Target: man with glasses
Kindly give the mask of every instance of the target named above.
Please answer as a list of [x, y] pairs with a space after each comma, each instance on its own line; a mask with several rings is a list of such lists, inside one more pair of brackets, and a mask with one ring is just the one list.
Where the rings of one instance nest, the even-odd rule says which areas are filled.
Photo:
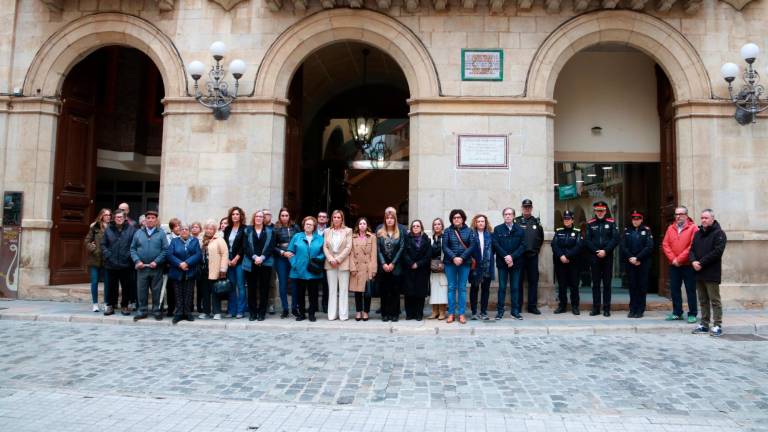
[[602, 302], [603, 316], [610, 317], [612, 272], [613, 268], [613, 252], [619, 241], [618, 230], [614, 218], [606, 217], [608, 205], [605, 201], [594, 202], [593, 208], [595, 217], [587, 222], [587, 227], [584, 245], [589, 257], [591, 270], [592, 284], [593, 304], [590, 316], [599, 316]]
[[662, 245], [663, 251], [669, 263], [669, 285], [671, 293], [673, 310], [666, 318], [666, 320], [683, 320], [682, 293], [681, 286], [685, 285], [688, 307], [687, 323], [696, 323], [698, 308], [695, 281], [695, 273], [689, 259], [689, 254], [694, 235], [698, 231], [698, 227], [688, 215], [688, 209], [682, 205], [675, 209], [675, 221], [667, 228]]

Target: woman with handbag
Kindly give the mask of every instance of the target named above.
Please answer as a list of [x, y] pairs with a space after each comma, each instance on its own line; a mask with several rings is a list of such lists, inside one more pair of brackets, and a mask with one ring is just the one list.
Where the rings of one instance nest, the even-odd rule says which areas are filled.
[[[103, 265], [101, 245], [105, 231], [111, 220], [111, 210], [102, 207], [96, 219], [91, 225], [88, 233], [85, 239], [85, 246], [88, 253], [87, 262], [89, 269], [90, 282], [93, 312], [100, 312], [98, 300], [98, 287], [99, 279], [103, 274], [104, 286], [107, 287], [107, 274]], [[107, 304], [106, 294], [106, 290], [104, 290], [104, 297], [105, 309]]]
[[370, 312], [371, 294], [366, 289], [373, 281], [376, 275], [377, 269], [377, 243], [376, 239], [370, 230], [368, 222], [366, 218], [362, 217], [357, 220], [352, 238], [352, 245], [349, 262], [350, 270], [350, 281], [349, 290], [354, 293], [356, 314], [355, 321], [368, 321]]
[[203, 290], [203, 305], [204, 313], [199, 316], [200, 319], [210, 312], [209, 306], [212, 300], [213, 304], [212, 312], [214, 320], [221, 320], [221, 300], [229, 297], [229, 291], [218, 289], [214, 286], [229, 287], [231, 285], [227, 279], [227, 271], [229, 267], [229, 254], [227, 243], [217, 234], [217, 225], [215, 221], [210, 220], [205, 223], [202, 245], [202, 260], [201, 271], [207, 271], [207, 277], [204, 282]]
[[[473, 217], [471, 227], [477, 238], [478, 242], [478, 246], [475, 251], [474, 258], [477, 264], [470, 274], [470, 303], [472, 314], [471, 320], [489, 320], [487, 313], [488, 302], [491, 282], [494, 280], [494, 254], [492, 242], [492, 226], [485, 215], [479, 214]], [[477, 315], [478, 290], [480, 294], [480, 316]]]
[[339, 210], [334, 210], [331, 215], [331, 228], [325, 230], [323, 251], [326, 258], [325, 267], [329, 291], [328, 304], [328, 320], [334, 320], [338, 317], [342, 321], [346, 321], [348, 317], [349, 277], [350, 279], [349, 258], [352, 246], [352, 230], [344, 225], [344, 213]]
[[400, 313], [401, 257], [404, 249], [405, 235], [398, 225], [395, 211], [391, 209], [386, 209], [384, 223], [376, 233], [377, 237], [378, 260], [379, 268], [377, 272], [381, 303], [381, 309], [382, 321], [398, 321]]
[[448, 285], [444, 270], [442, 247], [444, 228], [444, 221], [440, 218], [435, 218], [432, 223], [432, 242], [431, 249], [432, 251], [430, 269], [431, 269], [430, 282], [430, 303], [432, 307], [432, 313], [427, 319], [437, 319], [442, 320], [446, 318]]
[[318, 309], [318, 285], [323, 275], [323, 267], [325, 259], [323, 251], [324, 238], [315, 232], [317, 221], [313, 216], [306, 216], [302, 222], [303, 231], [293, 236], [286, 250], [292, 254], [290, 261], [290, 277], [296, 288], [297, 293], [296, 300], [298, 304], [298, 315], [295, 321], [303, 321], [306, 317], [306, 311], [305, 295], [309, 293], [309, 321], [316, 321], [315, 313]]
[[453, 323], [457, 314], [460, 324], [465, 324], [466, 320], [464, 316], [466, 305], [466, 286], [471, 268], [471, 263], [477, 244], [477, 238], [473, 231], [466, 225], [466, 213], [460, 209], [455, 209], [450, 212], [451, 227], [444, 232], [442, 249], [444, 256], [445, 271], [448, 282], [448, 316], [445, 323]]
[[406, 320], [414, 319], [420, 322], [423, 318], [424, 301], [429, 292], [431, 260], [432, 251], [429, 237], [424, 233], [423, 224], [420, 220], [414, 220], [411, 225], [409, 233], [406, 237], [405, 248], [403, 255], [404, 293]]

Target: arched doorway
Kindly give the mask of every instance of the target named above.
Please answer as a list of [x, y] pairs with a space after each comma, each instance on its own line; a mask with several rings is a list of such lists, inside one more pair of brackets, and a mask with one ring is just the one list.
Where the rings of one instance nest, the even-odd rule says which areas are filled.
[[98, 210], [103, 207], [113, 209], [121, 202], [130, 203], [132, 219], [145, 210], [158, 208], [161, 145], [162, 141], [164, 83], [158, 68], [148, 56], [137, 49], [120, 46], [107, 46], [92, 52], [73, 67], [66, 75], [61, 90], [62, 104], [58, 122], [54, 167], [52, 221], [50, 256], [50, 281], [51, 285], [87, 282], [84, 251], [82, 241]]
[[[311, 215], [323, 210], [343, 209], [351, 222], [363, 215], [374, 223], [380, 219], [385, 207], [393, 206], [401, 210], [399, 216], [403, 221], [407, 221], [409, 172], [410, 129], [408, 115], [409, 86], [403, 71], [396, 61], [385, 52], [373, 46], [358, 41], [338, 41], [311, 52], [299, 66], [290, 83], [285, 156], [285, 172], [297, 175], [286, 175], [284, 185], [284, 204], [299, 215]], [[363, 113], [378, 120], [373, 135], [373, 142], [381, 145], [387, 150], [381, 158], [373, 160], [355, 147], [348, 120]]]

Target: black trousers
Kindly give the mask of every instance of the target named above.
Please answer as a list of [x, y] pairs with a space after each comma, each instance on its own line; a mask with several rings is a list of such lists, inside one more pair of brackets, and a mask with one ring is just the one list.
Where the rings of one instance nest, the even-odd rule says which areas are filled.
[[168, 316], [174, 315], [177, 305], [177, 292], [176, 287], [179, 282], [170, 278], [168, 278], [167, 274], [163, 276], [167, 278], [166, 287], [167, 310]]
[[626, 264], [626, 269], [629, 282], [629, 288], [630, 300], [629, 309], [630, 313], [640, 314], [645, 312], [646, 304], [646, 297], [648, 289], [648, 282], [650, 263], [647, 261], [638, 266], [630, 264]]
[[200, 304], [198, 308], [198, 312], [208, 315], [212, 314], [211, 307], [211, 285], [213, 281], [207, 280], [207, 271], [202, 278], [198, 278], [197, 283], [197, 297]]
[[421, 296], [410, 296], [406, 295], [404, 298], [404, 303], [406, 315], [406, 319], [416, 319], [420, 320], [423, 319], [423, 314], [425, 301], [425, 297]]
[[378, 279], [381, 302], [381, 315], [389, 317], [399, 316], [401, 312], [400, 307], [400, 292], [401, 278], [392, 274], [391, 272], [382, 272], [379, 276], [379, 281]]
[[558, 287], [558, 298], [560, 307], [565, 308], [568, 304], [568, 291], [570, 291], [571, 305], [573, 309], [577, 309], [580, 303], [579, 288], [579, 276], [580, 266], [572, 260], [567, 264], [560, 263], [558, 259], [555, 263], [555, 271]]
[[[192, 317], [193, 310], [194, 288], [195, 280], [185, 278], [180, 281], [173, 281], [174, 295], [176, 301], [174, 311], [175, 316], [182, 317]], [[168, 279], [167, 292], [168, 290], [168, 285], [170, 285], [172, 280]], [[171, 305], [169, 296], [169, 311]]]
[[530, 310], [537, 307], [538, 295], [538, 283], [539, 279], [538, 258], [538, 254], [530, 255], [525, 254], [521, 257], [522, 263], [520, 281], [518, 303], [518, 310], [522, 311], [522, 308], [524, 296], [524, 282], [527, 282], [527, 289], [528, 293], [527, 302], [527, 309]]
[[107, 269], [107, 278], [106, 301], [107, 306], [117, 307], [118, 299], [121, 288], [122, 290], [122, 295], [120, 298], [120, 306], [124, 308], [131, 302], [136, 302], [136, 285], [135, 270], [132, 268], [127, 268], [123, 269]]
[[[297, 288], [297, 299], [299, 311], [298, 310], [300, 316], [305, 316], [306, 312], [313, 314], [318, 311], [318, 293], [320, 280], [316, 279], [293, 279], [294, 282]], [[306, 303], [305, 298], [308, 293], [309, 299], [309, 307], [307, 311]]]
[[320, 282], [321, 284], [322, 298], [321, 302], [323, 312], [327, 312], [328, 308], [329, 298], [329, 287], [326, 272], [327, 271], [323, 270], [322, 278]]
[[593, 303], [593, 309], [600, 310], [602, 301], [603, 310], [610, 311], [611, 299], [611, 287], [613, 264], [613, 255], [609, 254], [602, 258], [592, 258], [591, 268]]
[[369, 313], [370, 311], [371, 297], [362, 292], [355, 292], [354, 295], [356, 312], [362, 312]]
[[470, 305], [473, 316], [477, 314], [478, 296], [478, 292], [480, 292], [480, 310], [482, 314], [487, 314], [488, 305], [491, 280], [490, 278], [483, 278], [482, 282], [476, 281], [472, 281], [470, 288]]
[[246, 272], [248, 309], [251, 315], [256, 317], [265, 315], [267, 311], [267, 307], [268, 297], [271, 286], [271, 282], [272, 268], [265, 266], [258, 266], [254, 264], [251, 272]]
[[[201, 289], [202, 279], [199, 274], [195, 282], [195, 310], [199, 313], [203, 312]], [[207, 273], [203, 276], [207, 278]]]

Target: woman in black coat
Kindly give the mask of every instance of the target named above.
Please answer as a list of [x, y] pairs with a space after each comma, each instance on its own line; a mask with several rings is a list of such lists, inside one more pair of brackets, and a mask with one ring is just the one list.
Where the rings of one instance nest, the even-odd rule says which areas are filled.
[[406, 237], [405, 248], [403, 255], [404, 292], [406, 316], [407, 320], [414, 319], [421, 321], [423, 317], [425, 298], [429, 294], [430, 278], [430, 264], [432, 253], [432, 247], [429, 237], [424, 233], [422, 221], [414, 220], [411, 225], [410, 232]]

